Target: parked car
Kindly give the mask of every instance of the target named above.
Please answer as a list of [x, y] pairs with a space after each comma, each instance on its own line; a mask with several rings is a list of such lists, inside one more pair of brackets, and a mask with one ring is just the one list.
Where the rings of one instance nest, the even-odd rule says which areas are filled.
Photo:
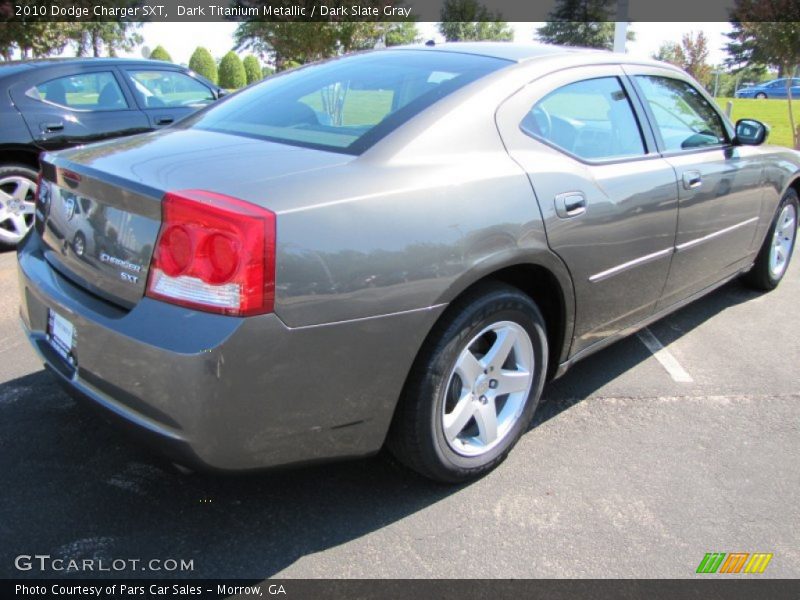
[[149, 131], [175, 122], [218, 98], [223, 92], [219, 87], [185, 68], [162, 61], [94, 58], [90, 59], [55, 59], [0, 62], [0, 89], [4, 93], [0, 105], [0, 244], [16, 245], [32, 224], [39, 154], [43, 151], [60, 149], [105, 139]]
[[[45, 363], [70, 392], [96, 406], [181, 464], [240, 470], [373, 454], [386, 444], [399, 460], [427, 476], [442, 481], [466, 481], [494, 468], [528, 429], [546, 379], [561, 375], [575, 362], [739, 276], [757, 289], [772, 290], [784, 276], [796, 240], [800, 154], [785, 148], [760, 146], [768, 132], [757, 120], [729, 121], [694, 79], [670, 65], [610, 53], [502, 43], [468, 43], [391, 49], [359, 54], [295, 70], [250, 87], [166, 130], [45, 155], [34, 230], [18, 250], [24, 329]], [[75, 249], [74, 231], [84, 232], [85, 240]], [[90, 200], [80, 215], [71, 203]], [[66, 229], [59, 220], [80, 221]]]
[[[735, 93], [735, 98], [753, 98], [757, 99], [778, 98], [788, 98], [787, 84], [788, 78], [781, 78], [739, 89]], [[800, 78], [792, 78], [790, 87], [793, 98], [800, 98]]]

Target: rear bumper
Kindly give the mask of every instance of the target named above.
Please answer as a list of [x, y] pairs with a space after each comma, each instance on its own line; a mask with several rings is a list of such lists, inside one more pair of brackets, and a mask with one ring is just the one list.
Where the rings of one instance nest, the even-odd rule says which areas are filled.
[[[175, 461], [193, 466], [225, 470], [242, 470], [365, 455], [376, 452], [383, 443], [401, 388], [422, 341], [442, 310], [442, 306], [386, 316], [310, 327], [289, 328], [274, 314], [243, 319], [203, 313], [144, 298], [130, 311], [122, 310], [90, 294], [53, 270], [44, 258], [36, 235], [31, 235], [19, 249], [19, 278], [22, 322], [29, 339], [47, 365], [71, 394], [101, 409], [108, 416]], [[75, 328], [75, 367], [61, 358], [47, 340], [48, 311], [53, 310], [70, 321]]]

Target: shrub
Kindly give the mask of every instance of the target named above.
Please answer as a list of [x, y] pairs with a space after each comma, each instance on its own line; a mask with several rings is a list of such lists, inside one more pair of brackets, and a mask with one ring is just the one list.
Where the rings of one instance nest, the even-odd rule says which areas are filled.
[[247, 82], [247, 76], [242, 61], [235, 52], [230, 51], [222, 58], [219, 68], [219, 86], [228, 89], [237, 89], [243, 87]]
[[246, 75], [247, 85], [260, 80], [263, 78], [261, 67], [257, 58], [251, 54], [244, 58], [243, 64]]
[[171, 57], [169, 53], [165, 50], [163, 46], [159, 45], [149, 54], [149, 59], [154, 60], [158, 60], [170, 62], [173, 62]]
[[198, 47], [191, 56], [189, 63], [189, 68], [198, 74], [216, 84], [218, 83], [218, 75], [216, 63], [208, 50], [202, 47]]

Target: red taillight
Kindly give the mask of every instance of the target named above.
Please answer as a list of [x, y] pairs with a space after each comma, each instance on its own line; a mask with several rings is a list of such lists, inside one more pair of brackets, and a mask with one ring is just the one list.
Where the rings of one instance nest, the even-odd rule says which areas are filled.
[[268, 210], [238, 199], [202, 190], [186, 190], [166, 193], [162, 206], [162, 224], [151, 263], [146, 296], [205, 311], [240, 316], [272, 312], [274, 307], [275, 269], [275, 214]]

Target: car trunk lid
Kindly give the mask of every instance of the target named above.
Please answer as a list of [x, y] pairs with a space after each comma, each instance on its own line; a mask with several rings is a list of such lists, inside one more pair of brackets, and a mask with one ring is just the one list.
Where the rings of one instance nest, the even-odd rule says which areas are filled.
[[45, 244], [47, 261], [62, 274], [100, 297], [127, 308], [132, 308], [145, 294], [150, 263], [161, 224], [161, 203], [166, 191], [197, 189], [224, 194], [273, 209], [268, 181], [346, 163], [355, 157], [214, 132], [177, 128], [44, 155], [41, 165], [49, 196], [44, 204], [37, 196], [36, 226]]
[[144, 294], [149, 266], [161, 222], [159, 197], [144, 190], [112, 183], [72, 169], [59, 168], [51, 164], [43, 164], [43, 179], [36, 206], [36, 227], [45, 247], [45, 257], [52, 266], [63, 275], [95, 294], [124, 307], [131, 308]]

